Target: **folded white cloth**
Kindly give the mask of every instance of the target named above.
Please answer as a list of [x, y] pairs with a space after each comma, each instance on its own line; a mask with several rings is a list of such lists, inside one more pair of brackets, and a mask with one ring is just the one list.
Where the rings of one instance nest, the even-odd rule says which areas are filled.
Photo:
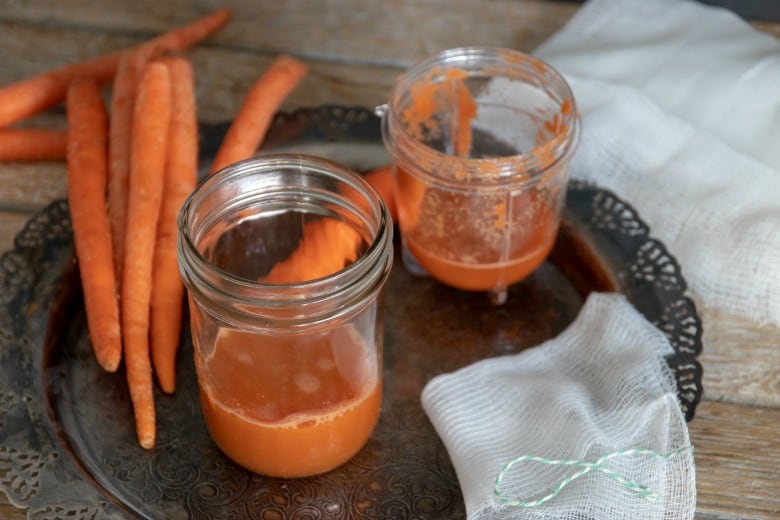
[[[450, 374], [437, 376], [423, 389], [422, 404], [447, 449], [457, 473], [469, 519], [625, 519], [693, 518], [695, 507], [695, 472], [686, 423], [677, 400], [676, 383], [663, 357], [672, 350], [664, 334], [646, 320], [622, 295], [591, 293], [577, 320], [558, 337], [516, 355], [487, 359]], [[559, 460], [577, 460], [584, 464], [597, 462], [601, 457], [631, 449], [650, 450], [655, 454], [617, 456], [604, 462], [603, 468], [658, 493], [655, 500], [642, 496], [626, 484], [598, 469], [573, 480], [556, 494], [556, 487], [584, 467], [532, 461], [519, 462], [508, 470], [496, 495], [494, 484], [504, 465], [523, 455]], [[549, 500], [533, 507], [506, 504], [501, 500], [530, 502], [552, 494]]]
[[780, 257], [780, 41], [758, 32], [731, 12], [686, 0], [588, 0], [565, 27], [534, 52], [563, 73], [571, 85], [583, 118], [583, 137], [572, 163], [572, 176], [587, 179], [612, 190], [635, 207], [651, 229], [679, 261], [696, 303], [743, 317], [760, 324], [780, 322]]

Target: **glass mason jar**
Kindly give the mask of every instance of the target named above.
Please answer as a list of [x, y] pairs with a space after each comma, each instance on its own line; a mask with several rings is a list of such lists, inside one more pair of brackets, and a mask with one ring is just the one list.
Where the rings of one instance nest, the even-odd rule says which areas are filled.
[[333, 162], [304, 155], [279, 154], [261, 156], [231, 165], [205, 179], [186, 201], [179, 216], [179, 265], [188, 292], [192, 339], [203, 414], [211, 437], [228, 457], [253, 472], [276, 477], [302, 477], [324, 472], [341, 465], [361, 449], [377, 422], [381, 398], [383, 328], [382, 291], [392, 265], [392, 223], [378, 193], [360, 175]]
[[545, 260], [556, 238], [569, 175], [568, 167], [580, 134], [580, 120], [571, 90], [563, 77], [547, 64], [527, 54], [502, 48], [467, 47], [447, 50], [416, 65], [399, 78], [387, 105], [378, 108], [385, 145], [392, 159], [405, 264], [413, 271], [420, 270], [451, 286], [466, 290], [489, 291], [495, 303], [505, 302], [508, 286], [526, 277]]

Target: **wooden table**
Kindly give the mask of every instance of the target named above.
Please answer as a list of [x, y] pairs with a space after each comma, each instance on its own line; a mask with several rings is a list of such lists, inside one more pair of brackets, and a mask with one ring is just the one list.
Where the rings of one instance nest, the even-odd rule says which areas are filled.
[[[442, 49], [467, 44], [493, 45], [530, 51], [563, 25], [578, 8], [577, 4], [531, 0], [455, 0], [448, 2], [397, 1], [372, 3], [354, 0], [327, 2], [257, 0], [253, 2], [230, 2], [236, 16], [227, 28], [190, 52], [196, 73], [200, 120], [213, 123], [231, 118], [251, 82], [279, 52], [294, 54], [310, 64], [311, 73], [285, 104], [285, 109], [329, 103], [371, 106], [384, 102], [398, 73], [418, 59]], [[729, 316], [719, 316], [700, 304], [699, 309], [707, 319], [719, 324], [716, 330], [705, 330], [703, 355], [705, 398], [689, 428], [695, 449], [699, 518], [780, 518], [780, 348], [780, 331], [773, 327], [759, 327]], [[5, 2], [0, 2], [0, 85], [69, 62], [120, 49], [213, 10], [216, 3], [204, 0], [124, 0], [90, 0]], [[66, 196], [64, 163], [30, 164], [0, 164], [0, 252], [12, 247], [14, 236], [32, 214], [52, 200]], [[33, 119], [28, 124], [64, 128], [64, 112], [59, 108]], [[26, 513], [11, 506], [0, 492], [0, 518], [24, 518]], [[780, 36], [780, 24], [756, 22], [755, 27]]]

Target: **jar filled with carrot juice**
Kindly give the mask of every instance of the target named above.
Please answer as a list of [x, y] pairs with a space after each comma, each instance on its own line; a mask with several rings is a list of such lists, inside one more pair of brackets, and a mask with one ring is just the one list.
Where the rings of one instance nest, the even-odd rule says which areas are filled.
[[256, 473], [276, 477], [304, 477], [326, 472], [346, 462], [366, 443], [378, 419], [381, 403], [383, 326], [382, 294], [392, 263], [392, 222], [379, 194], [358, 174], [331, 161], [303, 155], [263, 155], [229, 166], [205, 179], [187, 200], [180, 213], [179, 264], [188, 292], [191, 328], [202, 410], [211, 438], [230, 459]]
[[563, 77], [543, 61], [521, 52], [500, 48], [468, 47], [447, 50], [414, 66], [399, 78], [387, 105], [377, 108], [382, 118], [383, 139], [393, 162], [396, 196], [405, 263], [413, 270], [420, 269], [443, 283], [465, 290], [488, 291], [496, 303], [504, 303], [508, 286], [528, 276], [545, 260], [555, 241], [569, 176], [568, 167], [579, 137], [580, 121], [572, 93]]

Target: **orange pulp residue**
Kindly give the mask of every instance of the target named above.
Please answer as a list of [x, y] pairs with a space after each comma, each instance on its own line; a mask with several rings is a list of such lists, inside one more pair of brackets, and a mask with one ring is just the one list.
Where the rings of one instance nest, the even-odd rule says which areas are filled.
[[401, 119], [407, 132], [416, 139], [421, 140], [442, 135], [443, 129], [439, 127], [443, 122], [436, 121], [436, 116], [449, 113], [450, 136], [454, 153], [459, 156], [468, 157], [471, 149], [472, 138], [471, 123], [477, 112], [477, 105], [463, 80], [469, 76], [465, 70], [451, 69], [444, 71], [442, 81], [431, 81], [431, 78], [442, 73], [438, 68], [431, 71], [427, 78], [414, 84], [410, 89], [410, 103], [402, 112]]
[[[405, 243], [421, 266], [433, 277], [450, 286], [466, 290], [491, 290], [506, 287], [528, 276], [546, 259], [555, 241], [559, 222], [558, 211], [535, 188], [513, 197], [509, 208], [504, 200], [498, 202], [487, 200], [481, 201], [475, 196], [468, 202], [465, 197], [434, 190], [429, 191], [428, 199], [421, 206], [422, 223], [407, 228], [401, 220]], [[398, 197], [399, 211], [403, 214], [404, 197]], [[399, 169], [399, 178], [408, 175]]]
[[556, 148], [558, 145], [556, 138], [569, 132], [570, 128], [566, 121], [568, 120], [572, 110], [572, 100], [566, 97], [561, 104], [559, 111], [544, 121], [537, 132], [535, 139], [535, 146], [533, 153], [537, 158], [539, 163], [543, 165], [550, 165], [554, 163], [556, 159]]
[[[445, 130], [440, 127], [445, 121], [437, 121], [436, 116], [449, 113], [449, 137], [454, 154], [461, 157], [469, 157], [472, 147], [472, 121], [476, 116], [478, 107], [464, 81], [468, 76], [468, 72], [461, 69], [449, 69], [443, 72], [439, 68], [435, 68], [422, 80], [410, 87], [409, 105], [402, 111], [401, 119], [406, 130], [412, 137], [418, 140], [441, 137]], [[402, 197], [405, 202], [402, 206], [396, 202], [400, 218], [412, 226], [416, 224], [418, 217], [418, 207], [425, 194], [426, 186], [421, 180], [408, 176], [396, 176], [397, 198]], [[442, 75], [442, 81], [434, 81], [430, 78]]]
[[208, 358], [196, 357], [201, 381], [212, 381], [211, 385], [201, 383], [200, 392], [203, 413], [212, 438], [228, 457], [249, 470], [268, 476], [289, 478], [315, 475], [337, 467], [355, 455], [369, 438], [378, 418], [381, 399], [381, 384], [374, 355], [367, 352], [365, 344], [352, 327], [344, 326], [320, 334], [293, 337], [265, 336], [224, 329], [219, 334], [212, 352]]

